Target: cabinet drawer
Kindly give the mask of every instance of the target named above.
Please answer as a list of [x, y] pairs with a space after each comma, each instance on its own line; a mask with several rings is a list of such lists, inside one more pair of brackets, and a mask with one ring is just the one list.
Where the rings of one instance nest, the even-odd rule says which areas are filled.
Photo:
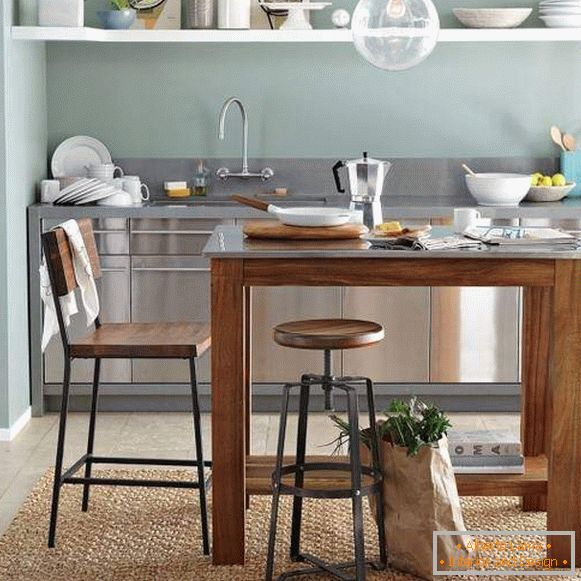
[[132, 219], [131, 224], [131, 255], [200, 255], [210, 236], [217, 226], [223, 224], [234, 224], [233, 220], [170, 219]]
[[[99, 253], [105, 255], [129, 255], [129, 241], [128, 220], [120, 218], [107, 218], [105, 219], [93, 219], [92, 221], [96, 244]], [[54, 220], [43, 220], [43, 231], [47, 231], [63, 222], [65, 220]]]
[[[172, 322], [195, 321], [208, 322], [210, 318], [210, 299], [209, 295], [210, 275], [208, 260], [200, 257], [176, 256], [132, 257], [132, 302], [131, 309], [133, 322]], [[184, 383], [189, 381], [189, 368], [186, 362], [179, 360], [133, 360], [133, 380], [138, 383]], [[208, 351], [199, 361], [198, 369], [199, 381], [209, 381], [210, 358]]]
[[[101, 322], [130, 322], [130, 286], [129, 257], [121, 256], [101, 256], [102, 278], [97, 282], [100, 298]], [[46, 383], [61, 383], [63, 378], [63, 355], [60, 335], [52, 338], [44, 354], [44, 374]], [[131, 364], [129, 360], [118, 359], [118, 360], [109, 359], [102, 362], [101, 371], [101, 381], [109, 383], [124, 383], [131, 382]], [[73, 362], [72, 369], [72, 383], [91, 383], [93, 375], [93, 360], [78, 359]], [[89, 331], [86, 326], [86, 321], [84, 313], [80, 313], [73, 318], [69, 330], [69, 336], [73, 339], [86, 335]], [[82, 302], [77, 292], [77, 300], [80, 310], [82, 310]]]

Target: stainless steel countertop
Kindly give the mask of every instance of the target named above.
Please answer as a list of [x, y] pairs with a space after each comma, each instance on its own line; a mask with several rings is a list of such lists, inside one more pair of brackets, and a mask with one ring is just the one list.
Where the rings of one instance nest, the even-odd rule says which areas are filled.
[[[581, 259], [581, 250], [572, 251], [568, 245], [563, 249], [559, 245], [538, 247], [492, 246], [482, 245], [481, 249], [465, 249], [438, 251], [385, 250], [371, 247], [356, 240], [315, 242], [250, 240], [245, 237], [241, 226], [218, 226], [203, 250], [204, 255], [211, 258], [246, 258], [250, 259], [281, 258], [396, 258], [412, 258], [416, 259], [437, 258], [466, 258], [489, 259]], [[439, 227], [432, 230], [432, 237], [440, 237], [453, 234], [452, 229]]]
[[[573, 198], [554, 203], [523, 203], [515, 207], [479, 207], [471, 197], [429, 196], [408, 196], [386, 195], [382, 198], [383, 204], [383, 214], [385, 219], [417, 219], [452, 217], [454, 207], [473, 207], [478, 209], [484, 217], [500, 219], [534, 218], [541, 219], [581, 219], [581, 198]], [[56, 206], [44, 204], [35, 204], [28, 210], [39, 218], [181, 218], [240, 219], [265, 217], [264, 213], [226, 200], [210, 198], [193, 202], [177, 202], [173, 205], [150, 204], [136, 207], [70, 206]], [[348, 196], [327, 196], [327, 205], [338, 206], [348, 206]], [[294, 202], [290, 195], [286, 201], [281, 200], [276, 202], [282, 205], [310, 205], [303, 199]], [[313, 200], [318, 200], [320, 205], [321, 197], [313, 196]]]

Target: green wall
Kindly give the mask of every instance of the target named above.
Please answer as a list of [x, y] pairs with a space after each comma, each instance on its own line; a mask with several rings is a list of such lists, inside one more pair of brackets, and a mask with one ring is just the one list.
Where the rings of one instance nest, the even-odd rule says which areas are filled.
[[382, 72], [362, 61], [350, 44], [244, 45], [110, 45], [54, 44], [48, 46], [48, 129], [51, 148], [71, 134], [90, 134], [103, 139], [115, 156], [237, 156], [240, 138], [232, 117], [226, 143], [216, 139], [217, 116], [223, 101], [232, 94], [241, 97], [250, 112], [250, 155], [319, 157], [350, 156], [365, 148], [382, 156], [434, 157], [547, 155], [556, 153], [548, 138], [548, 127], [554, 123], [575, 132], [581, 126], [581, 59], [577, 56], [578, 44], [562, 43], [466, 44], [440, 44], [430, 58], [415, 69], [397, 73]]
[[0, 357], [0, 428], [9, 428], [30, 406], [28, 346], [28, 292], [26, 207], [36, 200], [36, 182], [46, 174], [46, 146], [47, 142], [46, 103], [45, 48], [39, 44], [14, 42], [10, 40], [8, 28], [16, 20], [11, 2], [2, 2], [2, 49], [0, 73], [2, 89], [0, 154], [2, 158], [0, 181], [0, 208], [1, 212], [0, 237], [0, 314], [1, 318]]

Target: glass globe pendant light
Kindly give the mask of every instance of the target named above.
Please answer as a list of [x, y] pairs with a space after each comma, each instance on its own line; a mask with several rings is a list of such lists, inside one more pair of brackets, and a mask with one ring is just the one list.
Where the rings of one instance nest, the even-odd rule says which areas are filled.
[[352, 31], [354, 44], [358, 52], [373, 65], [384, 70], [402, 70], [410, 68], [418, 64], [430, 55], [436, 44], [440, 27], [438, 13], [431, 0], [360, 0], [353, 13], [352, 22]]

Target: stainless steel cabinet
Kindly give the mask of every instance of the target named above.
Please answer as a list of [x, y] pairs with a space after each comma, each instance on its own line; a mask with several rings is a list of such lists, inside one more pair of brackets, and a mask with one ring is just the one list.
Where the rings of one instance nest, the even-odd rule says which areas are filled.
[[[129, 221], [122, 218], [106, 218], [92, 220], [93, 227], [97, 248], [100, 255], [129, 255], [129, 231], [128, 229]], [[52, 228], [62, 222], [62, 220], [43, 220], [43, 230], [46, 231]]]
[[[295, 349], [281, 347], [275, 344], [272, 337], [272, 329], [275, 325], [289, 320], [315, 318], [335, 318], [341, 316], [341, 289], [336, 287], [271, 287], [253, 289], [253, 381], [258, 382], [278, 382], [297, 381], [303, 373], [309, 372], [314, 373], [323, 372], [323, 357], [321, 352]], [[333, 364], [335, 372], [340, 373], [341, 367], [340, 354], [335, 353]]]
[[[130, 322], [130, 273], [128, 256], [101, 256], [102, 278], [97, 282], [100, 293], [101, 322]], [[45, 365], [44, 375], [46, 383], [58, 383], [63, 381], [63, 354], [60, 336], [55, 336], [48, 345], [44, 355]], [[102, 369], [102, 381], [109, 383], [123, 383], [131, 381], [131, 364], [129, 360], [110, 360], [103, 360]], [[72, 382], [77, 383], [88, 383], [92, 382], [93, 364], [91, 360], [75, 360], [72, 367]], [[86, 320], [84, 313], [80, 313], [73, 318], [69, 330], [69, 336], [73, 339], [87, 334]], [[77, 297], [79, 308], [82, 312], [81, 298]]]
[[435, 382], [453, 383], [462, 382], [494, 382], [511, 383], [518, 382], [519, 374], [519, 290], [515, 288], [490, 288], [440, 287], [432, 289], [432, 319], [430, 381]]
[[344, 375], [367, 375], [377, 382], [429, 382], [430, 319], [430, 290], [426, 288], [404, 288], [351, 287], [344, 290], [344, 317], [368, 319], [385, 325], [386, 335], [385, 340], [375, 346], [363, 349], [347, 350], [343, 352]]
[[171, 219], [132, 219], [131, 224], [131, 255], [200, 255], [210, 235], [219, 224], [234, 224], [233, 220], [172, 219]]
[[[431, 326], [430, 381], [443, 383], [486, 382], [514, 383], [519, 381], [519, 310], [520, 292], [518, 288], [456, 287], [438, 287], [431, 290]], [[513, 222], [497, 220], [493, 224], [504, 224]]]
[[[209, 265], [207, 260], [198, 256], [163, 256], [137, 257], [133, 256], [132, 260], [131, 273], [131, 318], [133, 322], [150, 322], [209, 321], [210, 316], [209, 293]], [[183, 383], [189, 381], [189, 369], [186, 362], [177, 360], [133, 360], [133, 380], [137, 383]], [[199, 368], [199, 380], [209, 381], [209, 357], [207, 352], [200, 360]]]

